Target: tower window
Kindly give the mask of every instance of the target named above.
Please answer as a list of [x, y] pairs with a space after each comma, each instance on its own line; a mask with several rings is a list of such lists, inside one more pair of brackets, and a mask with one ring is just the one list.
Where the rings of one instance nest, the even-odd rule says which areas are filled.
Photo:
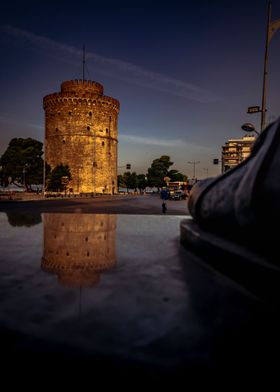
[[105, 143], [103, 142], [105, 141], [102, 141], [102, 145], [103, 147]]
[[87, 130], [90, 131], [90, 127], [88, 125]]
[[68, 114], [71, 116], [72, 114], [72, 112], [70, 110]]
[[90, 110], [89, 115], [90, 116], [92, 116], [92, 112]]
[[108, 133], [108, 128], [106, 128], [106, 133]]
[[63, 144], [65, 144], [65, 140], [63, 140]]
[[58, 128], [56, 128], [55, 131], [58, 132]]

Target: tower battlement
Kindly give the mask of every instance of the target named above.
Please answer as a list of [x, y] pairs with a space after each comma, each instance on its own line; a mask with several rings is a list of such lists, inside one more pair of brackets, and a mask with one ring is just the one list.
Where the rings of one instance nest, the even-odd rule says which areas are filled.
[[45, 110], [51, 107], [57, 107], [60, 105], [84, 105], [88, 106], [95, 105], [99, 105], [109, 106], [113, 109], [119, 112], [120, 106], [119, 101], [111, 97], [105, 96], [104, 95], [100, 96], [95, 94], [91, 92], [86, 92], [82, 94], [77, 94], [69, 91], [67, 92], [50, 94], [44, 97], [43, 102], [43, 106]]
[[119, 101], [111, 97], [103, 95], [103, 86], [95, 81], [85, 80], [69, 80], [71, 81], [66, 81], [61, 84], [61, 92], [50, 94], [44, 97], [43, 101], [43, 105], [45, 110], [51, 107], [63, 105], [85, 105], [89, 106], [102, 105], [109, 106], [118, 112], [120, 106]]
[[103, 86], [100, 84], [94, 81], [86, 80], [79, 80], [75, 79], [77, 80], [64, 81], [61, 85], [61, 92], [64, 93], [78, 94], [82, 93], [83, 94], [87, 92], [92, 93], [99, 95], [103, 95]]

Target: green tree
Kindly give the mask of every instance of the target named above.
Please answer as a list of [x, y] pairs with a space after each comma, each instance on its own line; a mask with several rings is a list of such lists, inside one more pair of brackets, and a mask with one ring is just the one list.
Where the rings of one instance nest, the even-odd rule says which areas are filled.
[[13, 138], [10, 142], [6, 150], [0, 159], [0, 165], [2, 168], [2, 180], [4, 185], [7, 186], [9, 177], [11, 178], [11, 182], [16, 185], [20, 184], [24, 185], [26, 189], [31, 189], [31, 184], [43, 184], [43, 168], [44, 162], [42, 158], [43, 152], [43, 143], [34, 139], [30, 138], [25, 139], [21, 138]]
[[167, 176], [169, 167], [173, 165], [173, 162], [170, 161], [170, 157], [165, 155], [164, 155], [159, 158], [154, 160], [153, 160], [152, 164], [148, 171], [147, 177], [149, 186], [154, 186], [158, 188], [158, 189], [166, 184], [163, 178]]
[[137, 175], [137, 186], [141, 192], [142, 191], [146, 189], [145, 188], [147, 187], [147, 179], [145, 174], [141, 174]]
[[118, 191], [119, 193], [119, 187], [125, 187], [125, 183], [124, 182], [123, 177], [122, 175], [118, 175], [117, 178]]
[[185, 181], [187, 180], [187, 176], [184, 175], [177, 170], [174, 169], [167, 172], [169, 173], [167, 175], [170, 179], [170, 181]]
[[132, 173], [128, 172], [125, 172], [122, 177], [123, 179], [123, 183], [126, 187], [128, 193], [129, 189], [135, 189], [136, 191], [137, 185], [137, 176], [136, 172], [132, 172]]
[[48, 177], [46, 189], [51, 191], [62, 192], [67, 184], [66, 185], [65, 180], [66, 176], [68, 179], [68, 183], [72, 178], [71, 173], [68, 165], [67, 165], [59, 164], [61, 165], [57, 165], [54, 169], [52, 169]]

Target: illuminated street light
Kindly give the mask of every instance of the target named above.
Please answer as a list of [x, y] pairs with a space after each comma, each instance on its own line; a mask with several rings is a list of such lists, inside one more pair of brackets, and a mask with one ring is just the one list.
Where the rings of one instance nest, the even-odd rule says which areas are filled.
[[246, 132], [253, 132], [257, 134], [257, 135], [261, 134], [257, 131], [256, 130], [253, 124], [249, 123], [246, 123], [242, 125], [241, 128], [243, 130]]

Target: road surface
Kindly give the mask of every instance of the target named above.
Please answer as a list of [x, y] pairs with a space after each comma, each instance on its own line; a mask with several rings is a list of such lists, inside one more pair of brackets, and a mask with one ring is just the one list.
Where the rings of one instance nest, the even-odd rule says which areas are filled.
[[[93, 198], [89, 197], [79, 198], [71, 198], [45, 199], [39, 198], [34, 195], [34, 200], [0, 200], [0, 211], [4, 212], [8, 211], [29, 212], [64, 212], [99, 213], [122, 214], [135, 214], [162, 215], [162, 201], [158, 194], [144, 195], [125, 195], [103, 196]], [[176, 201], [172, 200], [168, 200], [166, 203], [167, 209], [165, 215], [188, 215], [187, 200]]]

